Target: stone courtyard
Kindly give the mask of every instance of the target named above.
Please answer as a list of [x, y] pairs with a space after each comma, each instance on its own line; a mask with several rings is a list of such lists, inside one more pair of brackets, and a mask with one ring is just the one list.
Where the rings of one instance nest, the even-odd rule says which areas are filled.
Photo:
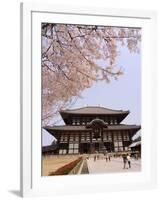
[[106, 159], [101, 159], [103, 158], [98, 159], [97, 158], [95, 162], [94, 159], [95, 158], [91, 158], [87, 159], [87, 163], [89, 172], [89, 174], [100, 173], [107, 173], [124, 172], [136, 172], [141, 170], [141, 159], [136, 160], [132, 159], [131, 160], [131, 168], [128, 167], [128, 164], [127, 164], [125, 169], [123, 169], [123, 161], [121, 157], [119, 158], [114, 158], [112, 157], [110, 162], [109, 159], [106, 163]]

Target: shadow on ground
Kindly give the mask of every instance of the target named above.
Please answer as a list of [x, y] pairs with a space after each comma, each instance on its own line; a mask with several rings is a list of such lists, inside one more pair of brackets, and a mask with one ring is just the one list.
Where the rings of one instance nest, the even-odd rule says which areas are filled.
[[16, 190], [9, 190], [9, 192], [19, 197], [21, 197], [20, 191]]

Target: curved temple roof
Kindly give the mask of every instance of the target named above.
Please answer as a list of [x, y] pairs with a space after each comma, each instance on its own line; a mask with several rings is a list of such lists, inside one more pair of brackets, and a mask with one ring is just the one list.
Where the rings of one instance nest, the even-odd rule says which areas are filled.
[[[60, 126], [56, 126], [52, 127], [48, 126], [43, 128], [50, 133], [52, 135], [57, 138], [57, 134], [61, 133], [62, 131], [70, 134], [72, 132], [78, 133], [80, 131], [87, 131], [90, 129], [85, 126], [71, 126], [64, 125]], [[112, 131], [116, 131], [129, 130], [133, 131], [134, 134], [141, 129], [141, 126], [139, 125], [129, 125], [119, 124], [121, 125], [111, 126], [110, 125], [106, 128], [103, 129], [105, 130]]]
[[65, 114], [99, 114], [97, 113], [102, 114], [110, 114], [108, 115], [115, 114], [128, 114], [129, 112], [130, 111], [116, 110], [115, 110], [103, 107], [92, 106], [88, 106], [86, 107], [74, 109], [61, 110], [60, 113]]
[[[48, 126], [44, 127], [47, 131], [51, 132], [52, 131], [71, 131], [88, 130], [86, 126], [71, 126], [64, 125], [60, 126], [54, 126], [52, 127]], [[110, 125], [106, 128], [105, 127], [105, 131], [106, 129], [110, 130], [137, 130], [137, 131], [141, 129], [141, 126], [139, 125], [128, 125], [120, 124], [115, 126], [111, 125]]]

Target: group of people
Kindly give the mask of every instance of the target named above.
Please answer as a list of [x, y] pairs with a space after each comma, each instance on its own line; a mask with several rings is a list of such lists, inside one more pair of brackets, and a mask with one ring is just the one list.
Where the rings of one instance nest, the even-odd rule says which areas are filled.
[[106, 158], [105, 156], [106, 162], [109, 161], [110, 163], [111, 159], [111, 155], [106, 154]]
[[[131, 158], [130, 154], [124, 154], [122, 155], [123, 161], [123, 169], [127, 169], [131, 168]], [[102, 159], [105, 159], [106, 162], [110, 162], [111, 160], [112, 155], [107, 153], [101, 156], [99, 154], [95, 154], [93, 158], [95, 163], [96, 160]], [[89, 159], [89, 156], [87, 156], [87, 159]], [[114, 157], [117, 155], [113, 156], [115, 155], [112, 156]], [[119, 157], [121, 156], [120, 154]]]
[[[131, 159], [130, 154], [123, 154], [122, 156], [123, 160], [123, 164], [125, 165], [123, 165], [123, 169], [126, 169], [131, 168]], [[128, 165], [128, 166], [127, 167], [127, 165]]]
[[102, 157], [100, 157], [99, 153], [98, 155], [94, 155], [94, 161], [99, 160], [101, 158], [102, 159], [103, 158], [104, 159], [105, 157], [106, 162], [110, 161], [109, 162], [111, 161], [111, 155], [107, 154], [106, 154]]

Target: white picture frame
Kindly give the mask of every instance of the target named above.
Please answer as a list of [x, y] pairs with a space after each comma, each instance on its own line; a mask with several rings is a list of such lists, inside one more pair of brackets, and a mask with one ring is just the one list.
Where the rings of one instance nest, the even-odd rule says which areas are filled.
[[[70, 194], [89, 193], [115, 191], [126, 190], [137, 190], [150, 188], [154, 188], [156, 185], [156, 125], [155, 121], [156, 111], [156, 104], [155, 100], [156, 94], [156, 75], [157, 71], [156, 66], [156, 45], [156, 37], [155, 33], [156, 27], [156, 13], [151, 11], [119, 10], [115, 9], [86, 7], [73, 7], [65, 5], [64, 6], [41, 4], [22, 3], [21, 6], [21, 196], [36, 196]], [[122, 174], [124, 173], [114, 174], [71, 176], [42, 177], [41, 174], [41, 37], [41, 31], [40, 26], [42, 21], [49, 22], [73, 23], [96, 24], [100, 23], [104, 25], [141, 27], [143, 36], [142, 41], [142, 136], [143, 140], [142, 151], [142, 171], [134, 174], [132, 173]]]

